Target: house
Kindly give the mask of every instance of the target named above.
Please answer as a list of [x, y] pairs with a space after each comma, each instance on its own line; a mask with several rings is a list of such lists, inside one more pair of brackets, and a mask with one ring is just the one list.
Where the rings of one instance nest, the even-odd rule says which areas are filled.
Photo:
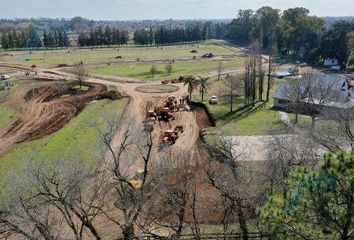
[[[297, 83], [293, 82], [281, 83], [278, 87], [273, 95], [274, 102], [273, 107], [277, 108], [288, 109], [292, 107], [292, 103], [296, 101], [302, 102], [308, 104], [321, 104], [328, 107], [343, 108], [347, 109], [354, 108], [354, 85], [346, 76], [338, 75], [306, 74], [301, 77], [308, 79], [302, 83], [301, 79]], [[324, 92], [328, 98], [324, 101]]]
[[329, 59], [329, 58], [325, 60], [323, 66], [326, 67], [338, 66], [339, 64], [338, 60], [336, 59]]

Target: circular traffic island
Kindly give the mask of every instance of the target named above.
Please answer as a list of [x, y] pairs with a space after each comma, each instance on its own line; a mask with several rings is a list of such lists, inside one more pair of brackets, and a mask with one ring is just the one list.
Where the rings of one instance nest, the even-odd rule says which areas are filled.
[[137, 91], [145, 93], [171, 93], [176, 92], [180, 90], [180, 87], [174, 85], [156, 84], [152, 84], [150, 85], [146, 85], [140, 86], [134, 89]]

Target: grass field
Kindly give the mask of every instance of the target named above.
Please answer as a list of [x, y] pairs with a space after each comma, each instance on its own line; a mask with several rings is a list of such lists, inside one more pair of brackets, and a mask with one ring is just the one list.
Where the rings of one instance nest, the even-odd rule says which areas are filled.
[[12, 117], [15, 115], [16, 111], [12, 108], [0, 105], [0, 128], [6, 125], [10, 122]]
[[[221, 96], [219, 94], [228, 93], [228, 88], [224, 81], [210, 80], [204, 102], [206, 104], [216, 121], [217, 126], [217, 130], [221, 131], [224, 135], [241, 136], [265, 135], [270, 133], [270, 129], [276, 133], [285, 133], [286, 129], [284, 125], [280, 120], [277, 111], [270, 110], [273, 104], [273, 99], [271, 98], [269, 102], [259, 102], [253, 107], [243, 108], [243, 96], [235, 97], [233, 107], [233, 112], [230, 114], [230, 104], [229, 97], [219, 97], [219, 103], [216, 105], [210, 105], [208, 101], [212, 95]], [[271, 97], [280, 81], [281, 80], [274, 80], [274, 85], [271, 91]], [[196, 101], [201, 101], [200, 94], [195, 92], [192, 99]], [[265, 92], [263, 96], [265, 99]]]
[[[48, 158], [49, 160], [53, 159], [59, 155], [73, 155], [77, 158], [81, 157], [90, 165], [94, 163], [94, 159], [95, 153], [98, 149], [97, 142], [98, 135], [97, 128], [104, 126], [105, 113], [112, 112], [117, 113], [119, 117], [122, 113], [127, 103], [128, 99], [121, 99], [123, 100], [116, 101], [104, 100], [92, 103], [85, 108], [83, 112], [73, 119], [63, 128], [57, 132], [51, 135], [41, 139], [22, 144], [4, 156], [0, 158], [0, 188], [3, 175], [10, 168], [20, 169], [23, 164], [23, 160], [28, 156], [34, 156], [35, 159]], [[96, 127], [93, 126], [92, 122], [95, 122]]]
[[[85, 63], [95, 63], [118, 62], [128, 60], [135, 60], [138, 58], [141, 60], [166, 59], [172, 59], [188, 57], [192, 58], [193, 56], [200, 57], [204, 54], [211, 52], [215, 55], [222, 55], [239, 54], [239, 52], [224, 45], [219, 42], [212, 41], [191, 45], [182, 45], [158, 47], [140, 48], [121, 48], [117, 49], [109, 48], [79, 49], [52, 50], [44, 51], [35, 51], [9, 52], [9, 56], [2, 57], [2, 61], [9, 63], [17, 63], [29, 65], [35, 64], [41, 67], [54, 67], [60, 64], [75, 64], [81, 61]], [[191, 53], [191, 50], [197, 50], [197, 53]], [[117, 56], [121, 56], [121, 59], [116, 59]]]
[[[173, 64], [173, 71], [170, 76], [165, 69], [166, 64], [154, 64], [158, 68], [158, 73], [153, 76], [151, 75], [150, 70], [153, 64], [150, 63], [132, 64], [124, 64], [90, 68], [87, 70], [91, 73], [106, 75], [115, 75], [129, 77], [146, 80], [158, 80], [162, 79], [175, 78], [181, 75], [198, 74], [205, 73], [218, 70], [219, 61], [201, 61], [197, 60], [195, 61], [183, 62], [179, 61]], [[242, 67], [244, 63], [244, 59], [240, 57], [240, 59], [228, 61], [222, 61], [222, 65], [224, 70], [234, 68]]]
[[12, 117], [15, 116], [15, 115], [21, 104], [20, 101], [16, 102], [11, 101], [11, 100], [13, 96], [16, 92], [18, 88], [30, 82], [27, 78], [19, 78], [15, 77], [17, 78], [12, 79], [12, 83], [16, 85], [10, 89], [12, 90], [0, 90], [0, 128], [6, 125], [10, 122]]

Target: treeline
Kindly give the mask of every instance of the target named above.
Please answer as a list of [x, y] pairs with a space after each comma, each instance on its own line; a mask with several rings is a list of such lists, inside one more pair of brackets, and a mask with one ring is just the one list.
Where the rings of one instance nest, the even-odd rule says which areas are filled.
[[90, 30], [90, 32], [81, 32], [78, 37], [77, 44], [78, 42], [78, 46], [92, 46], [113, 45], [122, 45], [127, 44], [129, 39], [128, 32], [126, 31], [119, 30], [118, 28], [106, 26], [104, 30], [100, 25], [100, 27], [93, 29]]
[[262, 7], [256, 11], [250, 10], [240, 10], [237, 17], [226, 27], [225, 37], [233, 40], [239, 43], [247, 44], [256, 41], [260, 42], [262, 49], [271, 49], [275, 38], [276, 45], [278, 52], [284, 55], [292, 55], [310, 63], [321, 63], [323, 59], [330, 58], [338, 59], [340, 64], [343, 66], [347, 65], [351, 60], [350, 55], [354, 57], [353, 46], [353, 41], [354, 22], [344, 21], [339, 21], [331, 25], [327, 25], [324, 19], [314, 16], [310, 16], [310, 10], [303, 8], [291, 8], [285, 11], [281, 14], [281, 10], [268, 7]]
[[1, 33], [1, 41], [0, 39], [1, 44], [4, 49], [11, 49], [34, 48], [38, 48], [42, 47], [49, 48], [61, 47], [65, 47], [69, 46], [69, 39], [65, 31], [61, 29], [56, 29], [48, 31], [44, 31], [43, 35], [39, 35], [35, 28], [32, 26], [28, 26], [30, 27], [19, 30], [14, 30], [7, 32]]
[[137, 45], [159, 45], [179, 43], [193, 42], [198, 41], [205, 40], [213, 38], [219, 38], [223, 36], [226, 24], [222, 23], [218, 23], [214, 24], [210, 22], [206, 22], [208, 23], [198, 24], [194, 26], [184, 27], [167, 28], [163, 26], [155, 29], [146, 29], [136, 30], [134, 33], [134, 43]]

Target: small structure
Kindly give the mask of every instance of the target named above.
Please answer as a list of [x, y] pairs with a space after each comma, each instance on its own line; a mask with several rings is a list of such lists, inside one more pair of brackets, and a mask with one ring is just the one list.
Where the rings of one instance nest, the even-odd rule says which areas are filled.
[[336, 59], [331, 59], [329, 58], [325, 60], [323, 66], [326, 67], [331, 68], [333, 66], [338, 66], [339, 64], [338, 60]]

